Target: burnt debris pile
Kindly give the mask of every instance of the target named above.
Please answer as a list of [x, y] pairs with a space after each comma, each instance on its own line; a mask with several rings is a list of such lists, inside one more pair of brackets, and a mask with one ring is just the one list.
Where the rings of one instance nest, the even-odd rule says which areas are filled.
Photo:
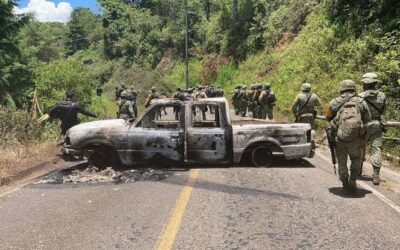
[[78, 166], [55, 172], [44, 177], [40, 180], [33, 184], [77, 184], [84, 183], [88, 184], [105, 183], [125, 183], [139, 181], [156, 181], [161, 180], [173, 175], [172, 171], [148, 168], [134, 169], [122, 169], [116, 170], [110, 167], [104, 169], [100, 169], [96, 167], [85, 164], [84, 166], [78, 165]]

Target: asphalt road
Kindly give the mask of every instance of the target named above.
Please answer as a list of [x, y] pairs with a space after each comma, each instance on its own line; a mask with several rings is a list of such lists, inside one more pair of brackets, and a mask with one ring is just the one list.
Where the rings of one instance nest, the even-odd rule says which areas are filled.
[[371, 189], [364, 183], [357, 196], [349, 196], [343, 197], [340, 193], [340, 184], [328, 163], [318, 155], [314, 159], [307, 161], [279, 161], [275, 167], [262, 169], [243, 167], [218, 169], [214, 168], [185, 171], [176, 171], [173, 175], [158, 181], [141, 181], [119, 184], [30, 184], [5, 194], [0, 194], [0, 249], [192, 249], [400, 249], [400, 223], [399, 196], [381, 188]]

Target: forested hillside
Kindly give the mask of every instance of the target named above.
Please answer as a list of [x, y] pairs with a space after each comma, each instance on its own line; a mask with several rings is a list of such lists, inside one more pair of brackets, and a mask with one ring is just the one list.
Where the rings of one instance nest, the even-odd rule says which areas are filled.
[[[190, 74], [190, 85], [222, 85], [228, 94], [236, 84], [260, 82], [270, 82], [278, 97], [277, 108], [279, 118], [291, 120], [290, 105], [302, 82], [307, 81], [313, 83], [313, 90], [320, 95], [325, 107], [330, 99], [338, 94], [338, 87], [341, 80], [350, 78], [358, 81], [364, 72], [371, 71], [377, 72], [382, 80], [382, 88], [389, 97], [388, 120], [399, 120], [400, 28], [400, 3], [396, 0], [365, 0], [357, 1], [335, 0], [188, 0]], [[0, 0], [0, 103], [9, 110], [21, 112], [31, 112], [34, 101], [34, 91], [42, 110], [46, 111], [64, 96], [66, 89], [75, 89], [79, 101], [104, 118], [115, 116], [116, 106], [113, 99], [114, 86], [121, 84], [135, 87], [139, 92], [141, 105], [151, 85], [170, 93], [178, 86], [185, 87], [184, 68], [184, 1], [133, 0], [98, 0], [103, 13], [97, 14], [83, 8], [75, 9], [68, 23], [42, 23], [35, 21], [33, 16], [13, 16], [13, 1]], [[105, 87], [108, 98], [99, 98], [94, 95], [97, 84]], [[12, 125], [1, 127], [0, 133], [7, 133]], [[22, 133], [30, 133], [31, 129], [23, 128]], [[390, 131], [391, 135], [395, 135], [396, 131]]]

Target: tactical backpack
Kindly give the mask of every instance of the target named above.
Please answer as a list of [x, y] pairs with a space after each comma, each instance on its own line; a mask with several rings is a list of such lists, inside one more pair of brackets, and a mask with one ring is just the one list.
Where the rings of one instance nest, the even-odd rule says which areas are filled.
[[349, 142], [359, 139], [365, 135], [364, 126], [362, 119], [362, 115], [357, 101], [347, 100], [342, 106], [339, 110], [335, 119], [335, 123], [337, 128], [337, 136], [340, 141]]

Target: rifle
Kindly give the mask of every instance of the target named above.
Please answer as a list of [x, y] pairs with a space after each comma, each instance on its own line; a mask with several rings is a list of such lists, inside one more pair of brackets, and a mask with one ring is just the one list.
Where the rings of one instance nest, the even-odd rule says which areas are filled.
[[337, 164], [336, 157], [336, 146], [335, 137], [332, 132], [332, 128], [327, 128], [325, 129], [329, 146], [331, 154], [332, 161], [334, 169], [335, 176], [337, 174], [336, 171], [336, 162]]

